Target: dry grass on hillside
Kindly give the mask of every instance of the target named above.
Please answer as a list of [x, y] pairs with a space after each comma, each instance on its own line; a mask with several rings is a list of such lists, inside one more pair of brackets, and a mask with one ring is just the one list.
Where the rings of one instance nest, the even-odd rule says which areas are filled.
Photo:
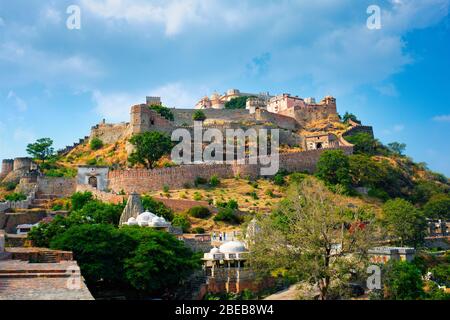
[[214, 188], [206, 186], [199, 186], [198, 188], [180, 189], [169, 190], [168, 195], [161, 190], [156, 192], [150, 193], [150, 195], [168, 197], [172, 199], [183, 199], [201, 201], [212, 201], [214, 204], [231, 200], [236, 200], [239, 204], [239, 210], [246, 212], [270, 212], [274, 206], [279, 202], [283, 194], [282, 189], [278, 186], [274, 185], [272, 181], [264, 179], [260, 179], [255, 182], [250, 182], [244, 179], [222, 179], [219, 186]]

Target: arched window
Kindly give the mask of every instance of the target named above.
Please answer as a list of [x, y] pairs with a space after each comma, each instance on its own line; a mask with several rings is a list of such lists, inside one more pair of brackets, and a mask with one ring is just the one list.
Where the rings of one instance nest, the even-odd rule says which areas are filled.
[[89, 177], [88, 181], [89, 185], [93, 187], [93, 188], [97, 188], [97, 178], [96, 176], [92, 176], [90, 177]]

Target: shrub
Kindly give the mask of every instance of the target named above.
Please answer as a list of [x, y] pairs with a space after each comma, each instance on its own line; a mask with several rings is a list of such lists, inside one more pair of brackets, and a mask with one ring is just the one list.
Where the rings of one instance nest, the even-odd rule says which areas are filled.
[[285, 184], [285, 180], [284, 176], [280, 174], [276, 174], [274, 177], [274, 184], [279, 186], [283, 186]]
[[190, 223], [186, 216], [180, 214], [176, 214], [173, 219], [172, 222], [172, 224], [173, 226], [181, 228], [184, 233], [187, 233], [192, 225]]
[[350, 172], [349, 174], [350, 168], [349, 159], [342, 150], [327, 150], [322, 153], [317, 164], [317, 169], [316, 173], [317, 177], [326, 183], [331, 185], [340, 184], [344, 186], [349, 186], [351, 181]]
[[240, 223], [241, 220], [237, 215], [234, 210], [233, 210], [229, 208], [220, 208], [218, 213], [216, 215], [213, 220], [217, 222], [220, 221], [232, 223], [232, 224], [236, 224]]
[[193, 200], [197, 201], [201, 201], [203, 198], [203, 197], [199, 192], [195, 192], [193, 198]]
[[375, 188], [372, 188], [368, 191], [368, 195], [371, 197], [377, 198], [383, 200], [381, 201], [385, 201], [389, 200], [389, 196], [387, 192], [383, 190]]
[[71, 204], [72, 210], [78, 210], [83, 208], [88, 202], [93, 200], [93, 196], [91, 192], [75, 192], [71, 197]]
[[203, 111], [199, 110], [196, 110], [193, 115], [192, 118], [195, 121], [204, 121], [206, 120], [206, 116]]
[[205, 229], [201, 227], [197, 227], [193, 229], [192, 232], [196, 234], [205, 234]]
[[15, 189], [17, 185], [17, 183], [13, 182], [8, 182], [3, 184], [4, 188], [8, 191], [11, 191], [15, 190]]
[[194, 184], [196, 187], [200, 185], [204, 185], [207, 184], [207, 180], [204, 178], [200, 177], [196, 177], [194, 181]]
[[25, 194], [21, 193], [13, 193], [5, 196], [5, 200], [9, 201], [14, 202], [25, 200], [26, 200], [27, 196]]
[[211, 176], [210, 180], [210, 184], [212, 187], [216, 187], [220, 184], [220, 180], [218, 176], [216, 175], [212, 175], [214, 176]]
[[274, 198], [275, 196], [273, 192], [273, 190], [269, 189], [267, 191], [266, 189], [265, 195], [270, 196], [268, 197]]
[[205, 207], [201, 206], [196, 206], [191, 208], [186, 212], [191, 216], [197, 218], [204, 219], [210, 216], [211, 213], [209, 209]]
[[164, 106], [158, 105], [152, 105], [148, 107], [150, 108], [150, 109], [155, 111], [167, 120], [174, 121], [174, 116], [171, 110], [168, 108]]
[[259, 198], [256, 192], [254, 191], [252, 192], [247, 193], [248, 196], [252, 197], [252, 199], [256, 200], [260, 199]]
[[164, 185], [163, 187], [163, 191], [164, 193], [168, 193], [170, 190], [169, 186], [168, 185]]
[[103, 146], [103, 141], [100, 139], [96, 137], [94, 137], [90, 142], [90, 149], [93, 150], [98, 150], [102, 148]]

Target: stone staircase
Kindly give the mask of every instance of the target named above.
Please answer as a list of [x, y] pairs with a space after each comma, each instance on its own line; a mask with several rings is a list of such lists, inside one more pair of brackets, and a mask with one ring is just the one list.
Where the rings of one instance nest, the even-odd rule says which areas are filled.
[[30, 209], [34, 209], [51, 210], [50, 205], [52, 201], [53, 200], [59, 198], [55, 195], [49, 194], [38, 194], [40, 193], [36, 194], [36, 197], [32, 202]]

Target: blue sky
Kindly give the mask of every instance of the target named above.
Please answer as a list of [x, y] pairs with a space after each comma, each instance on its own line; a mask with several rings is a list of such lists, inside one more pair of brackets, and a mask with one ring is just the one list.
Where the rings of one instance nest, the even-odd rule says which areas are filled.
[[[396, 141], [407, 143], [407, 153], [419, 162], [426, 162], [431, 169], [450, 176], [450, 37], [449, 0], [324, 0], [320, 1], [270, 0], [146, 0], [74, 0], [68, 1], [0, 0], [0, 159], [25, 155], [26, 144], [40, 137], [52, 137], [58, 149], [90, 133], [90, 127], [104, 118], [109, 122], [128, 121], [129, 106], [144, 101], [146, 95], [160, 95], [167, 106], [184, 108], [192, 107], [199, 98], [214, 91], [223, 92], [232, 87], [248, 92], [291, 93], [298, 96], [320, 98], [330, 94], [337, 98], [339, 112], [352, 111], [365, 123], [374, 126], [376, 136], [385, 143]], [[73, 3], [81, 8], [81, 30], [68, 30], [66, 8]], [[368, 5], [378, 5], [381, 9], [381, 30], [369, 30], [366, 25]]]

